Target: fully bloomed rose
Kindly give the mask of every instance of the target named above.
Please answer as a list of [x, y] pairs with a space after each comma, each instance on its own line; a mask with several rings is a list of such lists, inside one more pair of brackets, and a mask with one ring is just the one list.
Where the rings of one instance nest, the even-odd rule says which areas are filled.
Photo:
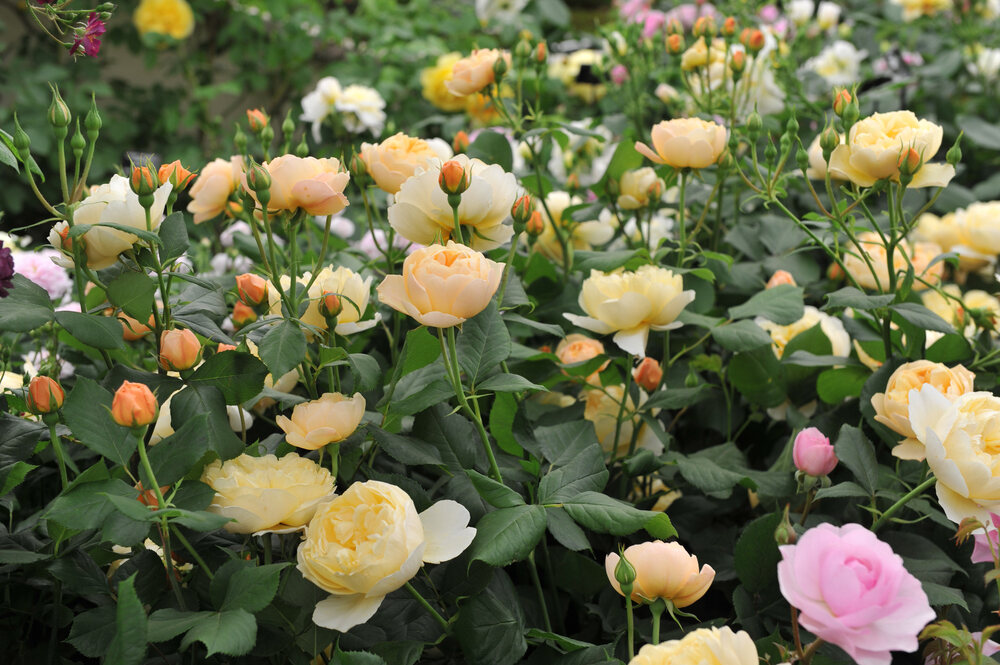
[[[469, 186], [462, 194], [458, 210], [459, 222], [466, 229], [472, 229], [471, 248], [483, 251], [495, 248], [507, 242], [513, 234], [513, 226], [504, 223], [510, 216], [511, 209], [519, 194], [516, 177], [498, 165], [488, 165], [478, 159], [460, 155], [453, 159], [469, 177]], [[388, 222], [399, 234], [412, 242], [424, 245], [451, 238], [454, 231], [454, 214], [447, 195], [439, 185], [442, 163], [428, 162], [423, 173], [417, 173], [401, 184], [394, 203], [388, 207]]]
[[474, 539], [476, 530], [468, 525], [470, 514], [461, 504], [450, 500], [439, 501], [419, 515], [409, 496], [398, 487], [379, 481], [371, 480], [352, 484], [346, 492], [320, 507], [308, 525], [304, 540], [297, 551], [298, 567], [304, 578], [332, 595], [316, 605], [312, 620], [319, 626], [344, 632], [368, 620], [377, 610], [385, 596], [410, 580], [424, 563], [438, 563], [452, 559], [462, 553]]
[[871, 187], [877, 180], [888, 179], [899, 182], [900, 170], [898, 164], [901, 152], [911, 148], [925, 161], [914, 175], [908, 188], [929, 187], [945, 187], [955, 174], [955, 168], [949, 164], [930, 163], [941, 146], [943, 131], [941, 127], [926, 120], [919, 119], [910, 111], [896, 111], [887, 113], [876, 113], [852, 125], [847, 143], [837, 147], [831, 155], [829, 166], [830, 173], [837, 177], [849, 180], [862, 187]]
[[466, 102], [466, 97], [454, 95], [447, 87], [447, 83], [451, 80], [454, 67], [463, 57], [457, 51], [440, 55], [433, 66], [423, 69], [420, 74], [420, 81], [424, 98], [439, 109], [452, 112], [465, 110]]
[[537, 210], [543, 223], [542, 233], [538, 235], [534, 244], [534, 249], [551, 260], [562, 261], [563, 257], [562, 247], [556, 234], [556, 227], [564, 230], [569, 229], [568, 243], [576, 250], [589, 250], [608, 243], [614, 236], [619, 221], [611, 215], [602, 215], [596, 219], [581, 221], [574, 221], [565, 212], [569, 207], [584, 203], [581, 198], [562, 191], [552, 191], [545, 197], [544, 204], [539, 206]]
[[[636, 603], [653, 602], [658, 599], [668, 600], [677, 608], [684, 608], [694, 603], [705, 594], [715, 577], [714, 569], [706, 564], [699, 569], [698, 559], [677, 542], [651, 541], [630, 546], [624, 550], [625, 557], [635, 570], [636, 576], [631, 597]], [[617, 592], [623, 595], [614, 573], [621, 556], [612, 552], [606, 556], [605, 568], [610, 582]]]
[[178, 40], [186, 38], [192, 33], [194, 26], [194, 14], [189, 4], [184, 0], [141, 0], [133, 15], [133, 21], [140, 35], [151, 33], [166, 35]]
[[[349, 335], [366, 330], [377, 324], [379, 316], [365, 321], [360, 321], [367, 309], [370, 297], [371, 277], [364, 278], [347, 267], [341, 266], [334, 270], [326, 266], [316, 275], [316, 279], [312, 280], [312, 274], [307, 271], [297, 279], [299, 294], [312, 281], [307, 293], [310, 301], [305, 311], [300, 318], [303, 323], [325, 331], [328, 327], [327, 320], [319, 311], [319, 300], [324, 293], [338, 294], [342, 303], [342, 308], [337, 317], [336, 333], [340, 335]], [[270, 315], [281, 315], [281, 297], [277, 288], [269, 282], [267, 291]], [[286, 274], [280, 277], [280, 286], [287, 292], [291, 285], [291, 280]]]
[[[887, 249], [881, 238], [876, 232], [866, 231], [857, 235], [857, 242], [843, 258], [844, 266], [848, 272], [861, 287], [886, 292], [890, 287], [890, 280]], [[916, 276], [931, 283], [936, 283], [940, 281], [944, 271], [944, 262], [930, 263], [943, 252], [939, 245], [929, 242], [919, 242], [913, 243], [903, 240], [896, 246], [893, 257], [893, 263], [897, 277], [897, 284], [901, 280], [911, 265]], [[925, 288], [920, 281], [914, 283], [914, 288]], [[862, 252], [867, 256], [868, 262], [861, 256]]]
[[[274, 211], [302, 209], [310, 215], [333, 215], [342, 211], [349, 203], [343, 192], [350, 179], [350, 175], [342, 170], [339, 160], [332, 158], [319, 159], [312, 157], [301, 158], [293, 155], [282, 155], [262, 165], [270, 177], [271, 181], [268, 209]], [[257, 200], [256, 193], [247, 188], [246, 174], [242, 174], [243, 187]]]
[[663, 180], [659, 178], [651, 167], [643, 167], [638, 169], [627, 171], [622, 175], [620, 182], [620, 194], [617, 201], [620, 208], [627, 210], [634, 210], [648, 206], [651, 201], [656, 202], [663, 194], [665, 187]]
[[311, 460], [289, 453], [280, 458], [270, 454], [258, 457], [245, 454], [224, 462], [216, 460], [204, 468], [201, 480], [216, 492], [208, 511], [233, 519], [223, 527], [231, 533], [286, 533], [302, 529], [310, 520], [321, 502], [332, 498], [336, 481], [329, 471]]
[[378, 144], [362, 143], [360, 157], [365, 164], [369, 174], [383, 191], [396, 195], [404, 182], [419, 170], [427, 168], [433, 160], [441, 161], [449, 159], [454, 155], [451, 149], [442, 139], [426, 140], [408, 136], [403, 133], [398, 133]]
[[[84, 243], [87, 266], [93, 270], [101, 270], [114, 264], [119, 254], [133, 246], [138, 237], [130, 233], [103, 225], [111, 223], [143, 231], [147, 231], [145, 210], [139, 203], [138, 196], [131, 190], [128, 179], [119, 175], [113, 175], [109, 183], [93, 188], [90, 195], [81, 202], [73, 213], [74, 225], [93, 225], [81, 236]], [[65, 268], [73, 268], [71, 245], [76, 239], [68, 238], [68, 223], [63, 221], [54, 225], [48, 237], [50, 244], [57, 249], [61, 249], [64, 256], [53, 260]], [[156, 188], [150, 210], [151, 229], [156, 232], [162, 219], [167, 200], [172, 188], [168, 182]]]
[[494, 65], [498, 59], [504, 59], [509, 69], [511, 58], [509, 53], [496, 49], [476, 49], [469, 55], [454, 64], [451, 78], [444, 82], [445, 87], [453, 94], [457, 96], [464, 96], [479, 92], [495, 81]]
[[[635, 448], [651, 451], [655, 456], [663, 453], [663, 444], [652, 430], [636, 412], [636, 408], [632, 397], [626, 394], [624, 384], [610, 385], [603, 388], [596, 387], [600, 380], [592, 380], [588, 377], [588, 382], [595, 387], [585, 391], [585, 400], [584, 419], [593, 423], [596, 436], [604, 451], [616, 459], [627, 455], [634, 435], [636, 440]], [[640, 405], [649, 397], [640, 391]], [[623, 396], [625, 402], [624, 411], [622, 407]], [[619, 427], [619, 415], [622, 419]], [[615, 443], [617, 431], [617, 448]]]
[[893, 651], [914, 652], [918, 647], [918, 635], [924, 626], [936, 617], [918, 580], [906, 570], [900, 557], [872, 532], [858, 524], [848, 524], [842, 527], [825, 523], [806, 532], [795, 545], [780, 546], [782, 558], [777, 567], [779, 587], [789, 604], [798, 609], [800, 624], [818, 637], [842, 648], [860, 665], [890, 665]]
[[187, 210], [194, 215], [194, 222], [198, 224], [211, 219], [223, 213], [228, 205], [230, 196], [239, 184], [243, 173], [244, 158], [240, 156], [233, 156], [229, 160], [215, 159], [204, 167], [199, 174], [190, 190], [191, 201], [188, 203]]
[[593, 270], [582, 286], [578, 301], [581, 308], [588, 316], [565, 313], [564, 316], [576, 325], [600, 334], [616, 333], [613, 339], [618, 346], [627, 352], [641, 357], [645, 357], [645, 347], [650, 330], [664, 331], [683, 325], [675, 319], [689, 302], [694, 300], [695, 294], [693, 290], [684, 291], [682, 277], [666, 269], [645, 264], [635, 271], [619, 271], [608, 273]]
[[825, 313], [812, 306], [805, 306], [803, 315], [799, 320], [788, 325], [780, 325], [762, 317], [757, 317], [754, 322], [769, 334], [772, 340], [772, 349], [777, 357], [781, 358], [788, 343], [797, 336], [819, 325], [820, 329], [830, 342], [832, 354], [839, 357], [847, 357], [850, 352], [850, 338], [840, 320]]
[[315, 450], [332, 443], [339, 442], [351, 435], [359, 425], [364, 415], [366, 403], [364, 398], [360, 393], [356, 393], [351, 397], [335, 392], [323, 394], [319, 399], [297, 404], [294, 408], [291, 418], [278, 416], [275, 423], [286, 433], [286, 440], [291, 445], [308, 450]]
[[910, 421], [910, 398], [914, 390], [920, 391], [924, 385], [929, 385], [951, 402], [963, 395], [972, 392], [975, 375], [961, 364], [954, 367], [926, 360], [918, 360], [900, 365], [889, 378], [884, 391], [872, 396], [872, 406], [875, 411], [875, 420], [906, 438], [891, 450], [895, 456], [902, 459], [923, 460], [926, 453]]
[[634, 658], [629, 661], [629, 665], [758, 665], [759, 658], [756, 646], [750, 635], [744, 631], [733, 632], [728, 626], [721, 627], [701, 628], [689, 633], [679, 640], [666, 641], [659, 644], [647, 644], [642, 646]]
[[685, 168], [705, 168], [715, 163], [726, 148], [728, 137], [727, 129], [717, 123], [696, 118], [678, 118], [658, 123], [651, 129], [652, 148], [641, 142], [636, 142], [635, 147], [638, 152], [657, 164], [666, 164], [678, 169]]
[[499, 286], [504, 267], [472, 249], [449, 240], [446, 246], [436, 244], [417, 250], [404, 260], [402, 275], [388, 275], [377, 288], [379, 298], [382, 303], [412, 317], [420, 323], [432, 327], [445, 328], [458, 325], [485, 309]]

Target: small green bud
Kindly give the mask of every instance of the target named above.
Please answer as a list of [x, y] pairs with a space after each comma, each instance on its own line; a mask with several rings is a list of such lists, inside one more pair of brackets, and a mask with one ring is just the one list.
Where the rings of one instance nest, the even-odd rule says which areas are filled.
[[955, 142], [946, 154], [946, 160], [948, 164], [955, 166], [962, 160], [962, 153], [960, 145], [963, 135], [960, 131], [960, 135], [956, 138]]
[[295, 123], [292, 117], [291, 109], [289, 109], [282, 124], [282, 128], [283, 136], [290, 138], [295, 130]]
[[790, 545], [795, 543], [798, 539], [798, 535], [790, 521], [789, 516], [789, 507], [786, 505], [782, 519], [774, 533], [775, 540], [778, 545]]
[[507, 62], [505, 57], [499, 57], [495, 60], [493, 68], [495, 81], [498, 85], [507, 71], [508, 67]]
[[300, 141], [300, 142], [296, 148], [295, 153], [298, 157], [303, 158], [307, 157], [309, 154], [309, 148], [304, 135], [303, 136]]
[[820, 143], [823, 153], [824, 161], [828, 163], [832, 152], [841, 144], [841, 138], [832, 125], [828, 125], [824, 130], [820, 138]]
[[747, 121], [747, 128], [748, 134], [753, 141], [757, 140], [763, 127], [763, 122], [761, 117], [755, 109], [750, 115]]
[[268, 124], [260, 130], [260, 137], [262, 145], [266, 148], [270, 145], [274, 137], [274, 131], [272, 127]]
[[799, 124], [795, 116], [793, 115], [789, 117], [789, 118], [786, 124], [786, 131], [789, 135], [796, 136], [799, 129]]
[[624, 549], [620, 549], [619, 556], [619, 561], [615, 568], [614, 575], [623, 593], [626, 597], [630, 597], [637, 575], [634, 566], [627, 560]]
[[769, 140], [764, 152], [765, 159], [766, 163], [770, 164], [774, 163], [777, 157], [777, 149], [773, 141]]
[[22, 129], [15, 113], [14, 115], [15, 131], [12, 138], [14, 146], [18, 153], [18, 157], [22, 162], [27, 163], [30, 158], [30, 138]]
[[845, 129], [848, 129], [854, 125], [858, 120], [860, 116], [860, 112], [856, 99], [850, 103], [846, 105], [842, 115], [842, 119], [844, 123]]
[[809, 167], [809, 157], [808, 153], [801, 144], [800, 144], [797, 150], [796, 155], [796, 161], [798, 166], [801, 171], [805, 172]]
[[515, 47], [515, 55], [521, 60], [525, 60], [531, 56], [534, 50], [528, 40], [522, 38]]
[[234, 135], [234, 144], [238, 153], [244, 156], [247, 152], [248, 139], [238, 124], [236, 126], [236, 131]]
[[99, 132], [102, 127], [102, 120], [98, 111], [95, 97], [92, 93], [92, 101], [91, 106], [86, 116], [84, 124], [87, 135], [88, 142], [93, 143], [98, 139]]
[[788, 134], [783, 134], [779, 139], [781, 153], [784, 155], [787, 154], [791, 146], [792, 137]]
[[81, 132], [79, 118], [76, 118], [75, 126], [75, 130], [70, 142], [71, 147], [75, 160], [79, 161], [82, 157], [83, 152], [86, 146], [86, 142]]
[[258, 194], [259, 201], [262, 192], [269, 192], [271, 184], [271, 179], [267, 170], [259, 164], [253, 162], [247, 172], [247, 184], [248, 188]]
[[53, 127], [59, 129], [64, 129], [68, 127], [72, 120], [72, 115], [67, 105], [59, 93], [58, 87], [50, 84], [52, 92], [52, 100], [48, 112], [48, 120]]

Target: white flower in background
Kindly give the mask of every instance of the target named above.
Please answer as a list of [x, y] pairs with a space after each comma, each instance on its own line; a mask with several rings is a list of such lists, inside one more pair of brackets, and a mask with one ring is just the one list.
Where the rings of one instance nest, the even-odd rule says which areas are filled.
[[243, 234], [248, 238], [252, 239], [252, 229], [245, 221], [239, 220], [235, 220], [219, 235], [220, 243], [224, 248], [229, 248], [234, 246], [235, 238], [236, 234]]
[[612, 239], [619, 223], [611, 213], [598, 219], [575, 222], [565, 211], [570, 207], [583, 203], [581, 198], [562, 191], [553, 191], [546, 196], [544, 205], [539, 205], [537, 209], [541, 212], [544, 225], [543, 231], [535, 241], [534, 248], [550, 260], [561, 261], [563, 256], [562, 248], [553, 225], [563, 228], [570, 227], [571, 229], [569, 241], [576, 250], [591, 250], [607, 243]]
[[252, 271], [254, 264], [253, 260], [240, 254], [231, 254], [223, 252], [215, 255], [210, 259], [211, 270], [210, 274], [220, 276], [231, 273], [238, 274], [244, 273]]
[[623, 228], [624, 234], [635, 243], [640, 243], [645, 235], [647, 245], [655, 250], [663, 240], [673, 237], [674, 220], [661, 211], [657, 211], [648, 221], [644, 219], [642, 223], [642, 235], [633, 216], [626, 222]]
[[[33, 376], [38, 375], [43, 364], [51, 358], [51, 354], [47, 348], [40, 349], [21, 356], [24, 364], [22, 369], [25, 375]], [[67, 379], [75, 373], [75, 366], [63, 359], [57, 357], [56, 362], [58, 363], [60, 379]]]
[[320, 129], [323, 121], [329, 114], [333, 108], [336, 101], [342, 93], [342, 87], [337, 79], [333, 77], [324, 77], [317, 83], [317, 87], [302, 99], [303, 114], [299, 118], [306, 122], [311, 122], [313, 137], [318, 144], [321, 140]]
[[811, 0], [793, 0], [786, 5], [786, 14], [789, 19], [798, 26], [804, 25], [811, 20], [815, 9], [815, 3]]
[[334, 108], [342, 114], [341, 119], [346, 129], [352, 133], [359, 134], [367, 130], [376, 136], [380, 135], [385, 124], [386, 116], [383, 110], [386, 102], [374, 88], [354, 84], [346, 87], [334, 102]]
[[[330, 227], [330, 231], [332, 235], [347, 239], [353, 236], [356, 228], [354, 222], [348, 218], [340, 215], [335, 215], [331, 220]], [[315, 224], [321, 229], [326, 229], [326, 216], [314, 216], [313, 219]]]
[[822, 77], [831, 86], [846, 86], [858, 80], [860, 73], [860, 66], [867, 56], [867, 51], [858, 49], [850, 42], [839, 40], [825, 48], [815, 57], [809, 59], [803, 66], [804, 70], [813, 72]]
[[[387, 250], [388, 239], [386, 232], [381, 229], [375, 227], [374, 231], [367, 231], [358, 241], [355, 247], [370, 259], [375, 260], [383, 258], [383, 252]], [[393, 247], [403, 251], [408, 255], [424, 246], [411, 242], [399, 234], [394, 234], [393, 241]]]
[[613, 141], [613, 134], [609, 129], [602, 125], [591, 128], [588, 121], [572, 121], [568, 124], [583, 131], [596, 133], [603, 138], [566, 132], [568, 142], [565, 150], [558, 141], [553, 141], [549, 161], [547, 165], [550, 172], [558, 181], [565, 182], [570, 173], [576, 173], [581, 187], [587, 187], [593, 185], [603, 177], [614, 153], [617, 143]]
[[817, 11], [817, 23], [822, 30], [829, 30], [835, 27], [840, 20], [841, 8], [838, 3], [825, 0], [819, 3]]
[[985, 48], [979, 47], [975, 53], [975, 59], [967, 64], [968, 71], [975, 76], [980, 76], [989, 81], [996, 80], [1000, 74], [1000, 49], [994, 48]]
[[513, 24], [518, 21], [520, 14], [528, 4], [528, 0], [475, 0], [475, 9], [476, 15], [482, 25], [487, 26], [492, 23]]

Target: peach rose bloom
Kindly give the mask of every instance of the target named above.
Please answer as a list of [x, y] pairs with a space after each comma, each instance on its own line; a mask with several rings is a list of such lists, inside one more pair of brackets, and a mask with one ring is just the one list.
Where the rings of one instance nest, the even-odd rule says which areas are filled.
[[[271, 179], [269, 210], [273, 211], [302, 209], [310, 215], [319, 216], [333, 215], [342, 211], [349, 203], [343, 192], [350, 179], [350, 174], [342, 170], [339, 160], [332, 158], [319, 159], [312, 157], [301, 158], [293, 155], [283, 155], [263, 164]], [[246, 174], [242, 176], [243, 187], [256, 199], [256, 194], [247, 187]]]
[[377, 288], [379, 298], [382, 303], [412, 317], [420, 323], [431, 327], [446, 328], [458, 325], [485, 309], [499, 286], [505, 266], [487, 258], [478, 251], [449, 240], [446, 246], [437, 244], [417, 250], [404, 260], [402, 275], [388, 275]]
[[[651, 602], [661, 598], [670, 601], [678, 608], [683, 608], [692, 604], [704, 595], [714, 580], [715, 570], [706, 564], [699, 569], [698, 559], [677, 542], [665, 542], [657, 540], [633, 545], [624, 550], [625, 558], [634, 567], [636, 576], [631, 597], [636, 603]], [[615, 577], [615, 570], [620, 560], [619, 554], [611, 553], [606, 556], [605, 566], [609, 581], [619, 594], [624, 595]]]
[[[341, 266], [334, 269], [325, 266], [314, 278], [311, 272], [306, 271], [296, 280], [299, 285], [297, 288], [299, 295], [305, 290], [305, 286], [313, 281], [307, 292], [309, 304], [300, 318], [303, 323], [325, 331], [329, 325], [319, 309], [320, 300], [324, 293], [333, 293], [340, 297], [343, 306], [337, 317], [336, 333], [340, 335], [350, 335], [369, 329], [377, 324], [380, 316], [364, 321], [360, 321], [368, 307], [372, 277], [364, 278], [347, 267]], [[268, 295], [269, 313], [276, 316], [282, 316], [282, 303], [280, 293], [270, 282], [267, 291]], [[288, 293], [291, 286], [291, 278], [283, 274], [280, 278], [281, 288]], [[307, 336], [311, 338], [313, 332], [306, 330]]]
[[[843, 258], [844, 266], [857, 283], [864, 288], [883, 291], [887, 291], [889, 287], [889, 277], [888, 256], [886, 248], [878, 234], [871, 230], [857, 235], [858, 246], [854, 246]], [[925, 242], [910, 243], [904, 240], [899, 243], [894, 251], [893, 262], [898, 281], [912, 263], [915, 275], [933, 283], [940, 281], [944, 271], [944, 262], [930, 263], [941, 253], [941, 247], [935, 243]], [[872, 265], [875, 275], [860, 255], [859, 251], [864, 251]], [[915, 282], [914, 288], [926, 288], [919, 282]]]
[[735, 632], [728, 626], [721, 627], [700, 628], [685, 635], [683, 639], [666, 641], [658, 644], [645, 644], [628, 665], [757, 665], [760, 661], [756, 646], [751, 636], [743, 630]]
[[405, 180], [434, 160], [448, 160], [454, 155], [451, 149], [444, 141], [437, 139], [426, 140], [409, 136], [400, 132], [378, 144], [362, 143], [360, 156], [377, 186], [387, 193], [396, 194]]
[[316, 400], [298, 404], [294, 407], [291, 418], [278, 416], [275, 423], [285, 432], [287, 442], [291, 445], [308, 450], [316, 450], [330, 443], [334, 443], [344, 440], [356, 430], [364, 415], [366, 403], [364, 398], [359, 392], [350, 397], [336, 393], [326, 393]]
[[948, 400], [954, 401], [962, 395], [972, 392], [975, 375], [961, 364], [951, 368], [943, 364], [924, 360], [920, 360], [900, 365], [889, 378], [885, 390], [872, 396], [872, 406], [875, 411], [875, 420], [906, 438], [892, 449], [892, 454], [901, 459], [924, 460], [926, 453], [910, 421], [910, 403], [911, 391], [920, 389], [925, 385], [930, 385]]
[[497, 49], [476, 49], [468, 56], [458, 61], [453, 67], [451, 79], [444, 82], [445, 87], [454, 95], [463, 97], [480, 91], [495, 81], [494, 66], [498, 59], [503, 58], [506, 62], [509, 70], [511, 62], [510, 53]]
[[187, 210], [194, 215], [194, 222], [198, 224], [211, 219], [223, 213], [229, 202], [229, 198], [240, 182], [243, 172], [244, 162], [242, 156], [233, 156], [229, 160], [215, 159], [204, 167], [199, 174], [190, 190], [191, 201], [188, 203]]
[[687, 168], [705, 168], [715, 163], [726, 149], [728, 134], [726, 128], [716, 123], [696, 118], [679, 118], [658, 123], [651, 129], [652, 148], [641, 142], [636, 142], [635, 147], [638, 152], [657, 164], [667, 164], [676, 169]]
[[627, 171], [623, 174], [620, 180], [620, 194], [617, 202], [619, 207], [625, 210], [635, 210], [648, 206], [653, 199], [661, 197], [666, 188], [662, 179], [658, 178], [654, 170], [650, 167], [643, 167], [638, 169]]
[[[566, 336], [557, 346], [554, 353], [562, 364], [567, 365], [582, 363], [605, 353], [604, 345], [599, 341], [581, 334], [575, 333]], [[593, 385], [599, 385], [599, 373], [609, 365], [610, 359], [597, 370], [587, 377], [586, 382]]]

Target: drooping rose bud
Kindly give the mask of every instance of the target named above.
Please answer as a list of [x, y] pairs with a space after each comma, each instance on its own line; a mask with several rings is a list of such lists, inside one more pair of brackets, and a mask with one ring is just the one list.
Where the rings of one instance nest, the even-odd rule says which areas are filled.
[[161, 165], [158, 171], [158, 178], [160, 182], [170, 182], [174, 192], [179, 192], [184, 190], [197, 175], [182, 167], [180, 160], [176, 160], [170, 163]]
[[454, 136], [452, 145], [453, 151], [457, 154], [463, 153], [468, 150], [470, 143], [469, 135], [463, 130], [459, 130]]
[[159, 364], [163, 369], [177, 371], [189, 369], [195, 366], [199, 359], [201, 351], [201, 345], [196, 336], [190, 329], [172, 329], [161, 332]]
[[149, 195], [153, 194], [160, 185], [156, 172], [149, 166], [133, 166], [130, 178], [130, 185], [133, 192], [140, 196]]
[[268, 116], [261, 109], [248, 109], [246, 112], [248, 121], [250, 128], [253, 132], [259, 132], [268, 126], [269, 120]]
[[469, 177], [462, 165], [457, 160], [449, 160], [442, 165], [439, 177], [439, 185], [444, 192], [449, 195], [459, 195], [468, 189], [470, 182]]
[[658, 362], [647, 355], [633, 371], [633, 377], [637, 384], [648, 392], [653, 392], [658, 388], [663, 377], [663, 372]]
[[824, 435], [817, 428], [811, 427], [798, 432], [793, 445], [793, 460], [797, 469], [810, 476], [819, 477], [828, 475], [837, 465], [838, 459], [828, 437]]
[[768, 289], [781, 285], [790, 285], [795, 286], [796, 282], [793, 276], [788, 271], [782, 270], [776, 270], [768, 281], [765, 288]]
[[135, 427], [148, 425], [156, 420], [158, 408], [156, 399], [152, 392], [145, 384], [125, 380], [115, 393], [112, 404], [112, 416], [117, 424], [127, 427]]
[[836, 263], [831, 263], [827, 271], [827, 277], [832, 280], [838, 281], [844, 278], [845, 276], [844, 272], [840, 265]]
[[333, 321], [339, 316], [343, 309], [342, 301], [339, 295], [332, 292], [324, 292], [319, 299], [318, 308], [320, 314], [329, 321]]
[[250, 307], [255, 307], [268, 300], [268, 288], [267, 283], [261, 276], [250, 273], [244, 273], [236, 277], [237, 290], [240, 301], [244, 304]]
[[257, 314], [253, 309], [242, 302], [236, 302], [233, 307], [232, 319], [234, 326], [238, 329], [243, 327], [257, 320]]
[[58, 382], [47, 376], [38, 375], [32, 378], [29, 384], [27, 395], [27, 407], [33, 414], [46, 414], [61, 408], [65, 398], [64, 391]]

